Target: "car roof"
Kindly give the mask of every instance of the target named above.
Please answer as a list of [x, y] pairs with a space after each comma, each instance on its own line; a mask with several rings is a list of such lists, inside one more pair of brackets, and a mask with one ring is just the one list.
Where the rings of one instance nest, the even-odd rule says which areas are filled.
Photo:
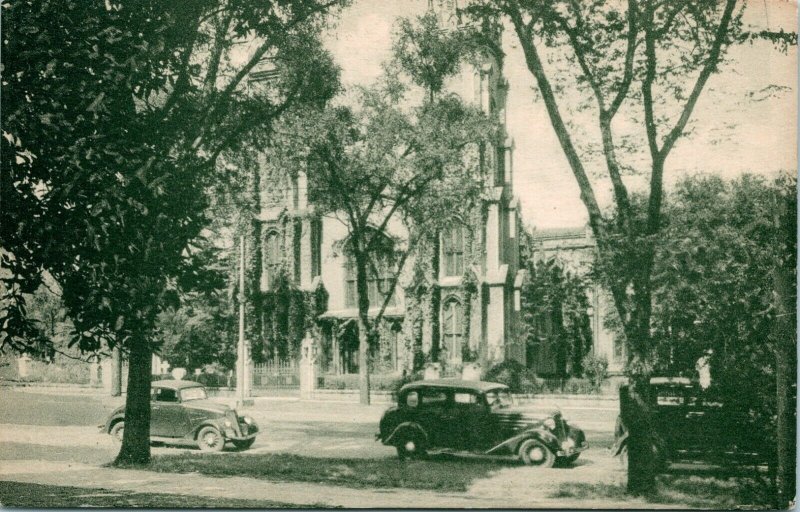
[[411, 382], [405, 385], [401, 388], [401, 392], [412, 389], [431, 388], [446, 388], [472, 390], [483, 392], [499, 388], [503, 389], [507, 389], [506, 385], [499, 383], [483, 381], [452, 379], [431, 379]]
[[151, 387], [157, 387], [173, 389], [177, 390], [194, 387], [204, 387], [201, 383], [185, 380], [160, 380], [151, 382]]

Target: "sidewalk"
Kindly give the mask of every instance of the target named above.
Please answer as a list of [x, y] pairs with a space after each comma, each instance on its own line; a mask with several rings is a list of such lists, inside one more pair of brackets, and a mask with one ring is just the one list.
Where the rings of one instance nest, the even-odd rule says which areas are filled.
[[[221, 498], [239, 498], [325, 507], [368, 508], [410, 508], [419, 509], [442, 508], [613, 508], [657, 508], [651, 504], [636, 500], [615, 502], [606, 499], [601, 501], [548, 498], [547, 489], [535, 489], [518, 478], [509, 478], [501, 471], [496, 476], [477, 482], [467, 493], [443, 493], [405, 489], [360, 489], [308, 483], [277, 482], [241, 477], [216, 478], [193, 474], [167, 474], [138, 470], [114, 469], [75, 463], [15, 460], [4, 461], [0, 470], [0, 480], [38, 484], [148, 493], [160, 493]], [[554, 472], [554, 482], [559, 479]]]

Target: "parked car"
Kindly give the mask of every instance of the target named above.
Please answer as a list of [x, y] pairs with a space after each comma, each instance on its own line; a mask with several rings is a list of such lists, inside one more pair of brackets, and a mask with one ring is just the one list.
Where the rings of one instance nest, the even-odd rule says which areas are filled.
[[398, 394], [398, 403], [383, 414], [376, 437], [385, 445], [396, 447], [399, 458], [423, 456], [428, 450], [464, 451], [478, 454], [518, 456], [525, 465], [551, 467], [557, 462], [573, 463], [588, 445], [583, 430], [567, 422], [558, 411], [543, 416], [514, 405], [507, 386], [498, 383], [449, 379], [414, 381], [402, 387]]
[[[221, 451], [228, 440], [238, 449], [243, 450], [252, 446], [259, 431], [257, 424], [251, 417], [238, 415], [235, 411], [226, 405], [208, 400], [205, 387], [200, 383], [181, 380], [159, 380], [151, 383], [151, 409], [150, 436], [151, 442], [161, 442], [167, 444], [184, 444], [195, 445], [205, 451]], [[99, 427], [118, 441], [122, 440], [125, 422], [125, 406], [113, 410], [105, 423]]]
[[[742, 404], [723, 401], [712, 389], [704, 390], [696, 383], [687, 378], [677, 377], [656, 377], [651, 379], [651, 405], [655, 416], [656, 437], [653, 448], [653, 454], [660, 468], [673, 461], [688, 460], [733, 463], [755, 463], [768, 461], [763, 454], [770, 449], [767, 431]], [[618, 417], [615, 432], [615, 440], [612, 453], [620, 458], [623, 465], [627, 465], [627, 447], [629, 432], [621, 417]]]

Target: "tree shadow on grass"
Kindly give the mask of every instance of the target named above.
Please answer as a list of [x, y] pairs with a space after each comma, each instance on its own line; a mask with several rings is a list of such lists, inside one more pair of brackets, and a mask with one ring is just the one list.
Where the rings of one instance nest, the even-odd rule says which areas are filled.
[[704, 468], [670, 467], [668, 472], [657, 476], [655, 493], [638, 497], [628, 494], [624, 484], [562, 483], [549, 497], [583, 500], [631, 501], [641, 499], [653, 504], [705, 509], [747, 509], [770, 508], [773, 498], [768, 477], [762, 471], [755, 471], [751, 468]]
[[466, 491], [475, 480], [490, 477], [494, 472], [509, 466], [510, 462], [456, 456], [449, 454], [432, 455], [423, 460], [400, 460], [395, 457], [375, 459], [326, 458], [277, 453], [260, 454], [232, 453], [219, 457], [195, 453], [155, 456], [145, 469], [158, 472], [179, 473], [197, 473], [209, 476], [244, 477], [274, 481], [299, 482], [309, 482], [359, 488], [408, 488], [412, 489], [461, 492]]

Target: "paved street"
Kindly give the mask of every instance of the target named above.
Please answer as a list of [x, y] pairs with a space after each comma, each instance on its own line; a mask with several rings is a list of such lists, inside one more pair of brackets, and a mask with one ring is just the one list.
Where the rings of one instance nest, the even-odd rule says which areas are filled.
[[[99, 467], [113, 459], [118, 449], [109, 436], [100, 434], [96, 427], [122, 399], [93, 394], [54, 394], [33, 389], [27, 391], [5, 389], [0, 397], [0, 479], [27, 483], [85, 487], [96, 486], [128, 492], [187, 493], [215, 498], [248, 498], [276, 502], [306, 504], [317, 503], [346, 506], [472, 507], [525, 506], [569, 506], [568, 501], [551, 498], [560, 483], [573, 481], [608, 484], [621, 483], [623, 475], [615, 461], [607, 453], [616, 412], [606, 406], [574, 405], [562, 408], [566, 416], [577, 424], [603, 428], [587, 429], [591, 447], [572, 468], [543, 470], [511, 465], [474, 482], [468, 493], [411, 492], [401, 489], [354, 489], [302, 483], [274, 483], [247, 478], [221, 479], [193, 474], [179, 476], [181, 485], [176, 485], [174, 475]], [[374, 441], [377, 422], [387, 404], [367, 406], [344, 402], [257, 398], [254, 406], [245, 410], [261, 425], [263, 433], [247, 453], [287, 453], [315, 457], [370, 458], [395, 458], [395, 451]], [[153, 447], [153, 454], [198, 453], [193, 448]], [[634, 506], [629, 500], [618, 506]]]

